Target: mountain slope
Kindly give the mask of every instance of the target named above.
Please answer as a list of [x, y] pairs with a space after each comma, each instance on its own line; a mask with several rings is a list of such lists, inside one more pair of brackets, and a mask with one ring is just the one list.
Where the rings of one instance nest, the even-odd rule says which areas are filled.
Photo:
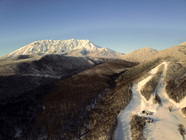
[[159, 58], [163, 58], [163, 59], [168, 57], [173, 59], [177, 61], [185, 61], [186, 53], [186, 42], [184, 42], [179, 45], [163, 50], [157, 50], [147, 47], [141, 49], [135, 50], [129, 53], [124, 55], [122, 58], [129, 61], [140, 62], [144, 62]]
[[37, 55], [56, 54], [60, 54], [72, 56], [79, 56], [98, 57], [102, 57], [117, 58], [121, 58], [122, 54], [106, 48], [102, 48], [94, 44], [88, 40], [81, 40], [71, 39], [69, 40], [46, 40], [36, 41], [21, 48], [7, 55], [7, 57], [12, 57], [20, 55]]
[[71, 57], [59, 55], [47, 55], [37, 60], [28, 59], [18, 60], [7, 61], [5, 62], [0, 62], [0, 83], [1, 81], [0, 90], [0, 105], [5, 103], [9, 101], [9, 99], [17, 97], [24, 94], [25, 92], [33, 89], [39, 87], [37, 86], [45, 85], [52, 82], [65, 77], [73, 75], [85, 70], [93, 67], [98, 64], [103, 63], [100, 61], [95, 61], [91, 59], [83, 57]]
[[152, 59], [150, 60], [160, 57], [160, 58], [164, 58], [168, 57], [172, 59], [172, 60], [179, 61], [185, 61], [186, 57], [186, 42], [184, 42], [179, 45], [163, 50], [159, 51], [159, 53], [158, 53], [149, 59]]
[[[184, 95], [185, 97], [178, 103], [177, 104], [168, 97], [166, 91], [166, 84], [167, 78], [166, 74], [170, 67], [167, 66], [171, 63], [167, 62], [165, 62], [150, 71], [148, 76], [144, 79], [139, 82], [135, 83], [132, 88], [133, 97], [130, 103], [120, 114], [118, 118], [118, 126], [115, 133], [115, 139], [118, 140], [130, 139], [132, 137], [133, 140], [146, 139], [160, 139], [165, 140], [169, 139], [173, 140], [177, 139], [178, 140], [182, 140], [182, 134], [178, 131], [179, 125], [183, 127], [183, 130], [185, 126], [186, 128], [186, 122], [184, 118], [181, 113], [181, 109], [185, 107], [186, 105], [185, 100], [186, 102], [186, 95]], [[146, 100], [143, 96], [141, 92], [142, 87], [143, 88], [147, 88], [146, 83], [147, 83], [152, 79], [153, 79], [158, 72], [158, 71], [162, 71], [162, 73], [160, 78], [159, 76], [159, 81], [156, 87], [154, 87], [155, 91], [151, 93], [151, 96], [149, 100]], [[133, 126], [129, 126], [134, 122], [130, 122], [133, 115], [137, 115], [143, 118], [144, 118], [146, 127], [143, 129], [139, 122]], [[150, 112], [150, 115], [148, 115], [144, 112]], [[136, 129], [137, 128], [141, 129], [141, 132]], [[155, 102], [157, 99], [159, 97], [158, 102]], [[151, 81], [150, 85], [153, 85], [152, 81]], [[177, 77], [182, 79], [183, 76], [179, 77]], [[163, 71], [161, 68], [161, 66], [163, 66]], [[179, 87], [178, 84], [177, 87]]]
[[[186, 80], [186, 70], [185, 43], [163, 51], [159, 51], [150, 58], [146, 59], [144, 62], [137, 65], [123, 60], [92, 58], [85, 57], [81, 58], [75, 57], [69, 57], [55, 54], [42, 56], [35, 60], [35, 56], [21, 55], [6, 60], [8, 61], [0, 60], [2, 64], [0, 68], [5, 74], [9, 70], [18, 74], [15, 80], [11, 78], [3, 77], [6, 81], [1, 80], [0, 90], [2, 98], [6, 97], [8, 92], [12, 93], [9, 99], [0, 102], [0, 120], [1, 124], [0, 129], [0, 139], [42, 139], [62, 139], [67, 140], [71, 139], [96, 140], [106, 140], [111, 139], [122, 140], [126, 138], [139, 140], [143, 138], [151, 139], [166, 139], [163, 133], [168, 137], [171, 133], [174, 139], [184, 139], [184, 135], [177, 130], [186, 128], [185, 120], [183, 116], [186, 112], [186, 106], [185, 102], [186, 98], [185, 86]], [[42, 82], [48, 82], [48, 80], [55, 82], [32, 89], [27, 88], [28, 83], [35, 85]], [[50, 77], [45, 77], [48, 73], [51, 76], [62, 76], [69, 71], [69, 76], [58, 80]], [[138, 119], [136, 124], [132, 122], [135, 115], [142, 117], [143, 123], [140, 123]], [[69, 51], [69, 54], [79, 54], [80, 49], [77, 51]], [[24, 92], [16, 97], [18, 90]], [[39, 77], [43, 75], [42, 79], [34, 79]], [[78, 74], [74, 74], [81, 71], [86, 70]]]
[[45, 76], [43, 75], [62, 77], [66, 76], [73, 71], [81, 71], [88, 68], [93, 67], [94, 65], [100, 63], [93, 60], [93, 59], [82, 57], [72, 57], [60, 55], [47, 55], [42, 57], [41, 57], [38, 59], [34, 59], [30, 58], [26, 59], [18, 59], [6, 61], [0, 61], [0, 75], [20, 74], [21, 75], [36, 75]]
[[135, 50], [123, 56], [122, 58], [129, 61], [140, 62], [144, 62], [150, 59], [150, 58], [158, 53], [159, 53], [159, 51], [148, 47], [146, 47], [141, 49]]
[[184, 61], [186, 56], [186, 42], [184, 42], [179, 45], [163, 50], [156, 50], [148, 47], [136, 50], [133, 51], [129, 53], [124, 55], [122, 58], [129, 61], [140, 62], [144, 62], [152, 60], [158, 58], [164, 58], [168, 57], [174, 59], [178, 61]]
[[[78, 74], [72, 75], [74, 76], [69, 75], [65, 78], [56, 81], [47, 85], [41, 86], [35, 89], [28, 89], [24, 90], [24, 86], [29, 82], [26, 82], [24, 76], [19, 78], [21, 79], [13, 80], [9, 79], [5, 82], [1, 80], [2, 86], [7, 89], [1, 92], [4, 94], [7, 94], [6, 90], [10, 92], [12, 91], [12, 96], [0, 104], [0, 117], [1, 123], [0, 130], [0, 139], [29, 139], [33, 140], [38, 139], [44, 140], [45, 139], [65, 139], [63, 140], [77, 139], [86, 133], [88, 129], [93, 130], [94, 126], [92, 124], [88, 126], [90, 120], [90, 116], [94, 116], [92, 110], [97, 107], [97, 102], [101, 101], [103, 97], [110, 94], [109, 88], [114, 87], [114, 79], [120, 72], [124, 71], [128, 68], [132, 67], [137, 64], [133, 63], [127, 62], [123, 60], [110, 60], [109, 60], [92, 68], [86, 70]], [[39, 66], [44, 66], [48, 64], [51, 60], [49, 61], [45, 61], [39, 62]], [[75, 61], [77, 57], [73, 58], [65, 58], [68, 64], [74, 61], [68, 61], [72, 59]], [[47, 67], [43, 67], [38, 69], [38, 71], [47, 71]], [[17, 87], [23, 94], [18, 95]], [[46, 77], [43, 81], [49, 81]], [[53, 69], [58, 69], [58, 64], [57, 67], [53, 67]], [[95, 126], [99, 125], [99, 123], [94, 123]], [[86, 58], [81, 58], [86, 62]], [[117, 117], [114, 113], [112, 117]], [[70, 70], [66, 69], [67, 74]], [[44, 56], [48, 58], [50, 55]], [[77, 67], [74, 67], [75, 72]], [[60, 55], [60, 57], [66, 57], [64, 56]], [[128, 101], [130, 99], [124, 99]], [[60, 63], [60, 60], [57, 62]], [[34, 63], [31, 65], [35, 65]], [[19, 89], [21, 86], [23, 87]], [[111, 114], [107, 115], [111, 116]], [[12, 87], [13, 89], [9, 88]]]

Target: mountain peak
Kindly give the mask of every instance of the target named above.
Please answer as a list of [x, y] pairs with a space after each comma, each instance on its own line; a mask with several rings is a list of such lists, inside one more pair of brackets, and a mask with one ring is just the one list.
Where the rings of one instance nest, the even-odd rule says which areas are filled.
[[99, 57], [121, 58], [122, 54], [111, 50], [110, 49], [106, 49], [103, 54], [103, 48], [100, 47], [94, 44], [89, 40], [78, 40], [74, 39], [64, 40], [50, 40], [46, 39], [48, 40], [44, 40], [34, 41], [34, 42], [23, 47], [9, 54], [8, 57], [12, 57], [22, 55], [40, 55], [55, 54], [59, 54], [71, 56], [79, 56], [84, 57], [82, 56]]
[[141, 48], [144, 49], [153, 49], [149, 47], [143, 47], [145, 48]]
[[125, 55], [124, 56], [123, 58], [130, 61], [141, 62], [143, 62], [147, 60], [151, 57], [158, 53], [159, 51], [149, 47], [145, 47], [145, 48], [135, 50]]

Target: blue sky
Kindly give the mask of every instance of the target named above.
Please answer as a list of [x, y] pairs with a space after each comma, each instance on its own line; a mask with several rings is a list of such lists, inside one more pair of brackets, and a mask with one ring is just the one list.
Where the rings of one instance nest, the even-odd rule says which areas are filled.
[[89, 39], [94, 43], [102, 47], [106, 47], [123, 53], [127, 53], [133, 50], [145, 47], [149, 47], [162, 50], [179, 44], [186, 40], [186, 0], [0, 0], [0, 57], [7, 54], [34, 41], [46, 39], [63, 40], [75, 38], [76, 39]]

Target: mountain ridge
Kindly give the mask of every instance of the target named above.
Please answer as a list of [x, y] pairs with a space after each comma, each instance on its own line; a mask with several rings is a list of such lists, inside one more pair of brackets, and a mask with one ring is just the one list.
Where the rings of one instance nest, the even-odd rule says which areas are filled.
[[106, 58], [123, 59], [129, 61], [137, 62], [141, 63], [142, 62], [146, 62], [159, 57], [166, 58], [164, 57], [169, 57], [173, 58], [173, 57], [180, 60], [184, 60], [184, 57], [186, 53], [186, 42], [184, 42], [176, 46], [174, 46], [164, 50], [158, 50], [148, 47], [146, 47], [132, 51], [132, 52], [125, 54], [118, 52], [115, 51], [108, 48], [103, 48], [97, 45], [96, 45], [89, 40], [84, 39], [86, 40], [68, 39], [70, 40], [43, 40], [35, 41], [1, 58], [12, 58], [16, 59], [16, 57], [19, 58], [25, 59], [25, 57], [31, 57], [35, 58], [45, 56], [43, 55], [56, 54], [77, 57], [87, 57], [102, 58]]
[[106, 57], [117, 58], [121, 58], [122, 54], [107, 48], [102, 48], [97, 45], [93, 44], [90, 40], [82, 40], [71, 39], [67, 40], [45, 40], [35, 41], [13, 52], [7, 55], [6, 57], [14, 57], [20, 55], [34, 55], [32, 54], [40, 55], [55, 54], [59, 54], [71, 56], [79, 56], [98, 57]]
[[184, 42], [180, 44], [163, 50], [158, 50], [148, 47], [143, 48], [135, 50], [129, 53], [126, 54], [121, 58], [126, 60], [128, 61], [141, 62], [139, 63], [144, 62], [145, 62], [158, 58], [164, 58], [168, 57], [174, 59], [178, 61], [185, 61], [186, 49], [186, 42]]

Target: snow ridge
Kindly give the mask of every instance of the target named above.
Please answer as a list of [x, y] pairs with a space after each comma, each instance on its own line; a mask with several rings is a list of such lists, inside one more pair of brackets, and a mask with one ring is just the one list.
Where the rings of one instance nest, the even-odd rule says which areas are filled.
[[114, 51], [107, 48], [102, 48], [94, 44], [90, 41], [88, 40], [81, 40], [71, 39], [69, 40], [46, 40], [36, 41], [21, 48], [9, 54], [8, 57], [12, 57], [20, 55], [39, 55], [56, 54], [60, 54], [72, 56], [85, 56], [104, 57], [110, 57], [119, 58], [123, 55], [122, 54]]

